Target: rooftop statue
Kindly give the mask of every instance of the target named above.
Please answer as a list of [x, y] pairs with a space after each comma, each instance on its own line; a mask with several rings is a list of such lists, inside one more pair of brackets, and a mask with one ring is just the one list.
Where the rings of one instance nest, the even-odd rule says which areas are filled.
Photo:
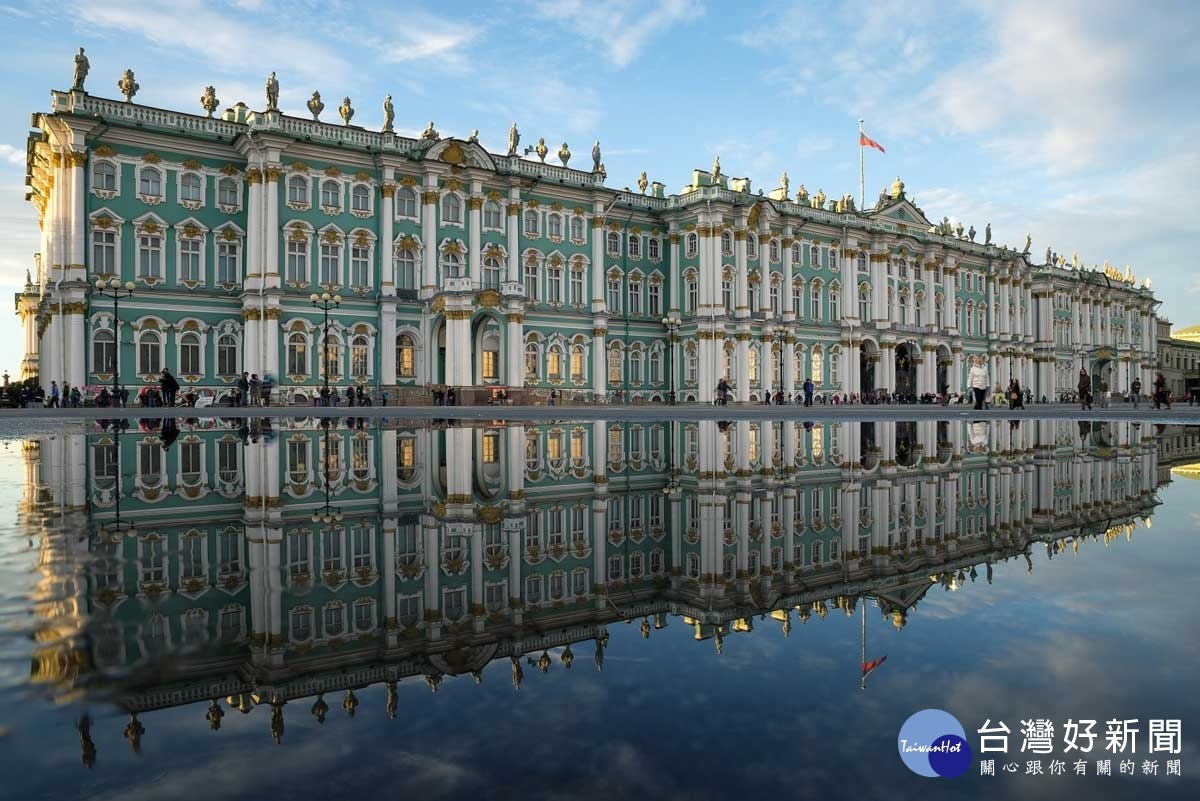
[[319, 121], [320, 114], [324, 110], [325, 106], [321, 99], [320, 91], [314, 91], [311, 97], [306, 104], [308, 109], [312, 115], [314, 121]]
[[642, 194], [645, 194], [648, 186], [648, 180], [647, 173], [644, 171], [640, 173], [637, 184], [639, 189]]
[[958, 222], [955, 228], [955, 233], [958, 240], [963, 238], [964, 227], [961, 222]]
[[719, 156], [716, 156], [712, 167], [712, 177], [715, 183], [716, 179], [720, 177], [721, 173], [720, 159]]
[[219, 100], [216, 95], [215, 87], [210, 85], [206, 87], [200, 99], [202, 107], [206, 112], [208, 117], [212, 117], [215, 111], [219, 106]]
[[969, 241], [974, 242], [976, 237], [976, 230], [972, 225], [968, 230], [967, 234]]
[[572, 155], [567, 143], [563, 142], [557, 154], [563, 167], [566, 168]]
[[601, 152], [599, 140], [596, 140], [591, 152], [593, 163], [593, 172], [598, 172], [601, 164]]
[[1044, 263], [1048, 265], [1053, 263], [1052, 254], [1052, 249], [1048, 246], [1046, 250], [1045, 257], [1045, 261]]
[[394, 114], [394, 107], [392, 101], [392, 95], [388, 94], [383, 102], [383, 109], [384, 119], [382, 131], [388, 133], [393, 132]]
[[89, 72], [90, 68], [90, 63], [85, 54], [84, 48], [80, 46], [78, 54], [74, 58], [75, 63], [73, 80], [72, 91], [84, 91], [84, 83]]
[[903, 197], [904, 193], [905, 185], [898, 175], [892, 184], [889, 193], [891, 198], [896, 199]]
[[134, 72], [130, 69], [126, 69], [123, 74], [117, 85], [120, 91], [125, 97], [126, 102], [131, 102], [133, 97], [135, 96], [140, 87], [136, 81], [134, 76]]
[[436, 141], [440, 139], [440, 135], [436, 129], [435, 129], [433, 121], [430, 121], [427, 127], [421, 132], [420, 139], [423, 141]]
[[1025, 254], [1029, 254], [1031, 249], [1031, 234], [1027, 233], [1024, 247], [1022, 253]]
[[339, 114], [343, 121], [344, 125], [349, 126], [353, 117], [355, 112], [351, 104], [350, 98], [348, 96], [344, 98], [342, 103], [338, 110]]
[[826, 200], [826, 196], [823, 191], [823, 189], [819, 189], [817, 194], [813, 197], [812, 207], [820, 209], [824, 208]]
[[479, 138], [479, 133], [478, 129], [473, 129], [471, 134], [468, 137], [467, 142], [474, 144], [478, 144]]
[[783, 171], [780, 178], [780, 183], [782, 190], [783, 196], [786, 200], [789, 194], [789, 180], [787, 172]]
[[985, 240], [984, 244], [987, 245], [991, 244], [992, 240], [992, 234], [990, 222], [985, 226]]
[[803, 204], [809, 201], [809, 193], [802, 183], [797, 191], [796, 202], [800, 204]]
[[508, 156], [517, 156], [517, 150], [520, 140], [520, 134], [516, 123], [514, 122], [510, 129], [508, 139]]
[[545, 143], [544, 138], [540, 137], [534, 149], [540, 160], [543, 164], [545, 162], [545, 158], [548, 152], [548, 148]]
[[279, 84], [276, 78], [276, 73], [272, 71], [266, 81], [265, 89], [267, 98], [267, 111], [278, 111], [279, 89]]

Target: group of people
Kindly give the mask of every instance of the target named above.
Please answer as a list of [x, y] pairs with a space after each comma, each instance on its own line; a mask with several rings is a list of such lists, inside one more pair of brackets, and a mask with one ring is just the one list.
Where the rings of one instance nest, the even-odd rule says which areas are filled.
[[[1085, 369], [1081, 367], [1077, 384], [1077, 399], [1081, 406], [1081, 410], [1092, 410], [1095, 402], [1092, 376]], [[1154, 410], [1161, 409], [1164, 405], [1169, 411], [1172, 407], [1172, 396], [1167, 387], [1166, 379], [1162, 372], [1157, 372], [1154, 380], [1151, 398]], [[1130, 384], [1126, 399], [1132, 403], [1134, 408], [1138, 408], [1142, 398], [1143, 385], [1140, 378], [1135, 377]], [[1107, 408], [1111, 402], [1112, 392], [1107, 383], [1101, 383], [1102, 398], [1101, 402], [1102, 408]]]
[[373, 405], [373, 400], [370, 392], [362, 386], [351, 385], [346, 388], [344, 393], [340, 393], [336, 386], [327, 387], [323, 386], [313, 392], [313, 406], [338, 406], [344, 398], [348, 407], [365, 407]]
[[252, 373], [243, 372], [237, 382], [238, 395], [237, 400], [239, 406], [254, 405], [252, 406], [269, 405], [270, 391], [270, 384], [262, 382], [257, 373]]
[[82, 404], [82, 393], [78, 387], [72, 387], [65, 383], [60, 388], [56, 381], [51, 381], [49, 406], [52, 408], [79, 408]]

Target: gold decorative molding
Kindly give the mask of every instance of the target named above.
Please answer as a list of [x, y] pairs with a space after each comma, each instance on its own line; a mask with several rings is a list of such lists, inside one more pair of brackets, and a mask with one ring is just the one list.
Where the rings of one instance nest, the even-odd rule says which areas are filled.
[[324, 169], [323, 174], [329, 177], [334, 177], [332, 178], [340, 177], [342, 174], [341, 170], [337, 167], [332, 165]]
[[141, 157], [143, 161], [150, 164], [158, 164], [162, 162], [162, 158], [155, 152], [151, 151], [146, 153]]
[[421, 195], [422, 203], [429, 205], [434, 205], [438, 202], [439, 196], [439, 192], [435, 190], [422, 191]]
[[380, 188], [381, 194], [383, 198], [393, 198], [395, 193], [396, 187], [394, 184], [383, 184]]
[[484, 199], [480, 197], [469, 197], [467, 203], [468, 209], [472, 211], [477, 211], [481, 209], [484, 201]]
[[257, 320], [261, 319], [260, 310], [253, 308], [244, 308], [242, 311], [242, 319], [247, 321], [252, 320]]
[[105, 157], [111, 157], [116, 155], [116, 151], [111, 146], [106, 143], [102, 143], [92, 151], [98, 156]]
[[262, 171], [257, 168], [249, 168], [246, 173], [247, 184], [254, 185], [262, 183], [263, 177]]
[[524, 321], [524, 315], [519, 313], [510, 313], [506, 315], [507, 321], [511, 323], [522, 324]]
[[271, 166], [266, 169], [266, 178], [268, 182], [278, 182], [283, 171], [278, 166]]
[[468, 320], [471, 318], [472, 314], [471, 310], [463, 309], [454, 309], [445, 311], [445, 317], [449, 320]]

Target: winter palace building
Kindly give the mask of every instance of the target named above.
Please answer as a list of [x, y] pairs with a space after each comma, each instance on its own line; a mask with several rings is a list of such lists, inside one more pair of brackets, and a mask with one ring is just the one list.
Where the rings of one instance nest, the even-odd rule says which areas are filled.
[[[1139, 373], [1147, 386], [1155, 363], [1155, 298], [1127, 271], [1088, 269], [1047, 252], [1047, 263], [1034, 264], [1030, 252], [1001, 245], [926, 219], [898, 178], [870, 210], [786, 185], [763, 192], [719, 169], [698, 170], [676, 195], [641, 175], [638, 192], [608, 189], [597, 143], [589, 169], [575, 169], [565, 142], [551, 165], [539, 139], [535, 158], [521, 156], [514, 124], [507, 154], [490, 153], [471, 138], [442, 137], [431, 125], [415, 140], [392, 133], [390, 100], [383, 132], [352, 125], [349, 99], [338, 109], [346, 124], [319, 122], [320, 97], [309, 102], [312, 120], [283, 114], [270, 94], [265, 112], [238, 103], [217, 116], [215, 92], [201, 99], [208, 116], [148, 107], [87, 94], [77, 72], [76, 89], [51, 92], [51, 111], [34, 115], [27, 156], [28, 196], [40, 212], [41, 246], [16, 309], [24, 324], [25, 354], [20, 376], [84, 385], [151, 382], [167, 366], [185, 386], [224, 389], [248, 370], [295, 394], [312, 392], [328, 370], [332, 382], [413, 394], [429, 383], [585, 397], [621, 394], [646, 399], [710, 400], [720, 377], [728, 377], [738, 401], [755, 400], [778, 388], [792, 393], [810, 376], [820, 391], [922, 393], [962, 389], [970, 357], [986, 357], [994, 384], [1016, 377], [1038, 397], [1073, 388], [1080, 365], [1122, 390]], [[119, 306], [95, 290], [95, 280], [116, 278], [136, 288]], [[310, 294], [340, 295], [325, 339], [324, 318]], [[130, 73], [122, 91], [137, 89]]]

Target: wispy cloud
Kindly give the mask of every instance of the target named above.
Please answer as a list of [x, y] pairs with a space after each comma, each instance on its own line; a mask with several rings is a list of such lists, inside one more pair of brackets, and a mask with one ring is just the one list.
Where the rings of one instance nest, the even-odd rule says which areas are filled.
[[697, 0], [663, 0], [659, 2], [641, 2], [637, 0], [613, 0], [603, 3], [596, 3], [585, 0], [553, 0], [553, 2], [539, 2], [535, 7], [535, 13], [539, 18], [559, 23], [599, 48], [605, 53], [613, 66], [623, 68], [635, 61], [652, 40], [672, 27], [703, 15], [705, 7]]
[[26, 152], [24, 148], [19, 148], [6, 144], [0, 144], [0, 161], [11, 164], [20, 165], [25, 163]]

